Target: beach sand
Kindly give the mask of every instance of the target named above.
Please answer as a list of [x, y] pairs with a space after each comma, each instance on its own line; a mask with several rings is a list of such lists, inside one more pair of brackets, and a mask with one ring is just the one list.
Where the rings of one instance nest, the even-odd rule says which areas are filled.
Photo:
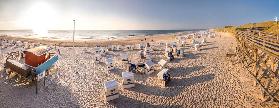
[[156, 36], [147, 36], [135, 37], [131, 37], [119, 39], [115, 39], [109, 40], [103, 39], [93, 40], [95, 39], [80, 40], [82, 39], [77, 40], [76, 39], [74, 43], [72, 40], [53, 39], [46, 39], [32, 38], [28, 37], [26, 38], [18, 37], [4, 36], [0, 36], [0, 39], [11, 40], [28, 42], [33, 43], [38, 43], [52, 45], [56, 45], [66, 47], [74, 46], [81, 47], [90, 47], [98, 45], [99, 46], [105, 46], [110, 45], [113, 43], [114, 45], [118, 44], [119, 45], [131, 45], [140, 43], [145, 42], [152, 42], [152, 41], [156, 42], [163, 41], [165, 42], [170, 41], [175, 39], [175, 36], [173, 35], [162, 35], [158, 36], [154, 35]]
[[[200, 51], [195, 51], [190, 47], [185, 47], [186, 50], [185, 57], [177, 58], [166, 65], [169, 68], [172, 79], [168, 87], [163, 88], [158, 85], [156, 72], [150, 75], [135, 74], [136, 85], [134, 88], [121, 90], [119, 98], [110, 102], [104, 102], [103, 95], [104, 88], [103, 83], [109, 80], [116, 79], [119, 83], [121, 80], [121, 72], [126, 71], [124, 66], [118, 62], [113, 65], [117, 68], [111, 72], [107, 72], [103, 64], [94, 64], [94, 47], [88, 46], [114, 44], [131, 44], [140, 43], [144, 38], [139, 38], [120, 40], [107, 42], [103, 41], [77, 42], [75, 48], [66, 46], [72, 46], [71, 42], [66, 42], [29, 40], [27, 42], [32, 42], [54, 44], [58, 44], [61, 51], [61, 57], [57, 64], [57, 74], [48, 77], [44, 88], [42, 81], [40, 84], [39, 94], [35, 94], [35, 86], [23, 86], [16, 87], [13, 82], [0, 78], [0, 107], [11, 107], [15, 108], [20, 107], [121, 107], [125, 108], [134, 107], [261, 107], [261, 99], [257, 97], [260, 92], [258, 87], [254, 86], [254, 81], [250, 75], [239, 65], [233, 65], [225, 55], [236, 46], [236, 42], [231, 34], [219, 33], [221, 35], [214, 38], [207, 38], [207, 44], [202, 46]], [[155, 36], [153, 37], [147, 37], [147, 41], [174, 41], [175, 36], [165, 36], [163, 37]], [[0, 49], [1, 68], [2, 67], [6, 53], [14, 49], [10, 48]], [[7, 37], [0, 37], [1, 38], [27, 41], [23, 39]], [[157, 54], [152, 55], [152, 58], [162, 57]], [[136, 52], [130, 52], [132, 58]], [[114, 52], [118, 54], [122, 52]]]

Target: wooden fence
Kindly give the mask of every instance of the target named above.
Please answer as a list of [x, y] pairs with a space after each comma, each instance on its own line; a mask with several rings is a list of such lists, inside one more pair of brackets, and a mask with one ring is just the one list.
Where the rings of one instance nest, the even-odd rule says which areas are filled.
[[254, 77], [255, 81], [255, 85], [260, 87], [262, 92], [261, 96], [264, 101], [272, 101], [279, 102], [279, 77], [278, 73], [279, 69], [279, 41], [277, 36], [267, 34], [263, 32], [254, 30], [247, 30], [243, 31], [237, 31], [235, 36], [238, 43], [235, 54], [235, 58], [237, 58], [235, 62], [237, 63], [241, 63], [244, 68], [246, 68], [249, 73]]

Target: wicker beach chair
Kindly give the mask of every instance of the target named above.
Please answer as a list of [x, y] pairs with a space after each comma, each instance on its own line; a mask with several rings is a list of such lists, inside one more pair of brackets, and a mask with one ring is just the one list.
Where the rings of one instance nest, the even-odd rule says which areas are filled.
[[135, 84], [134, 73], [130, 72], [122, 72], [122, 84], [123, 88], [131, 88], [135, 86]]
[[145, 64], [147, 71], [146, 69], [146, 74], [148, 74], [148, 75], [154, 72], [155, 70], [155, 66], [154, 68], [155, 64], [152, 60], [147, 60]]
[[160, 85], [164, 87], [166, 86], [171, 79], [171, 77], [169, 71], [168, 73], [169, 69], [164, 69], [160, 71], [157, 75], [157, 76], [159, 80]]
[[105, 93], [104, 98], [105, 102], [113, 100], [119, 98], [119, 93], [118, 82], [115, 80], [111, 80], [104, 83], [104, 95]]

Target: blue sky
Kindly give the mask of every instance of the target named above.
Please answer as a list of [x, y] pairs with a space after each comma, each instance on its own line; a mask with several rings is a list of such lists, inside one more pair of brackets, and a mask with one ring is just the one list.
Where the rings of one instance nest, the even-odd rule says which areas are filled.
[[279, 16], [279, 0], [0, 0], [0, 29], [31, 29], [40, 25], [48, 25], [44, 28], [53, 29], [72, 29], [72, 19], [77, 19], [77, 29], [85, 29], [89, 30], [94, 29], [134, 29], [187, 29], [208, 28], [212, 28], [227, 25], [236, 25], [253, 22], [259, 22], [268, 20], [272, 20], [275, 16]]

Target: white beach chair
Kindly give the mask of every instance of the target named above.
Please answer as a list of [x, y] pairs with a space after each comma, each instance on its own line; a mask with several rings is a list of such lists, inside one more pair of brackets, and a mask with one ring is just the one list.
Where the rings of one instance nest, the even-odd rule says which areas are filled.
[[144, 55], [145, 57], [149, 56], [150, 57], [149, 55], [152, 53], [153, 49], [150, 47], [146, 47], [144, 50]]
[[165, 68], [165, 67], [167, 63], [167, 61], [163, 59], [162, 59], [157, 63], [160, 65], [161, 69]]
[[121, 57], [121, 61], [125, 63], [128, 63], [129, 61], [128, 57], [129, 57], [127, 53], [121, 53], [120, 55]]
[[119, 93], [118, 82], [115, 80], [110, 80], [112, 81], [108, 81], [104, 83], [105, 95], [105, 101], [109, 101], [119, 98]]
[[114, 50], [119, 51], [122, 49], [121, 46], [122, 45], [116, 45], [116, 49]]
[[131, 88], [135, 86], [135, 84], [134, 73], [130, 72], [122, 72], [122, 80], [123, 78], [122, 83], [123, 88]]
[[114, 69], [113, 64], [113, 58], [111, 57], [107, 58], [106, 57], [106, 61], [107, 69], [110, 70]]
[[108, 51], [113, 51], [113, 46], [112, 45], [108, 45], [107, 49], [108, 47]]
[[201, 42], [201, 44], [205, 44], [206, 42], [206, 38], [203, 38]]
[[96, 54], [100, 54], [101, 52], [101, 48], [99, 47], [95, 47], [94, 49]]
[[168, 73], [169, 69], [164, 69], [160, 71], [157, 75], [158, 78], [160, 82], [159, 82], [161, 86], [165, 87], [166, 85], [170, 80], [170, 75], [169, 71]]
[[200, 45], [201, 44], [194, 44], [195, 51], [199, 51]]
[[164, 80], [163, 79], [163, 75], [167, 73], [168, 71], [168, 69], [164, 68], [166, 69], [162, 69], [157, 75], [158, 79]]
[[140, 58], [141, 59], [145, 59], [146, 58], [145, 55], [144, 51], [142, 50], [141, 49], [138, 53], [138, 54]]
[[94, 56], [95, 60], [95, 63], [100, 63], [102, 58], [103, 57], [99, 54], [95, 54], [95, 58]]
[[155, 63], [153, 62], [151, 61], [153, 60], [149, 60], [147, 61], [146, 61], [145, 65], [147, 70], [146, 73], [147, 74], [149, 75], [150, 74], [154, 72], [155, 71], [154, 67]]

